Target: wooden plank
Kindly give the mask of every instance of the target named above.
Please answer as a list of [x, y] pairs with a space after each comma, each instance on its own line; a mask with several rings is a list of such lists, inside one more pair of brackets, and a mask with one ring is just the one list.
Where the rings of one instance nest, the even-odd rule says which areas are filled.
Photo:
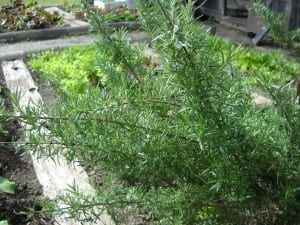
[[[43, 192], [44, 196], [50, 199], [54, 199], [58, 195], [65, 193], [69, 186], [75, 183], [81, 191], [88, 194], [92, 194], [95, 192], [88, 182], [88, 175], [81, 166], [75, 163], [70, 164], [61, 156], [57, 156], [58, 162], [48, 159], [41, 159], [35, 154], [31, 154], [32, 161], [39, 181], [43, 187]], [[22, 110], [24, 110], [28, 107], [35, 109], [42, 106], [43, 103], [42, 98], [38, 91], [38, 88], [35, 84], [25, 64], [22, 60], [16, 60], [14, 61], [3, 61], [1, 65], [2, 67], [7, 86], [11, 93], [17, 93], [19, 96], [19, 104]], [[63, 215], [59, 217], [56, 215], [56, 220], [59, 225], [79, 225], [80, 223], [73, 220], [67, 219], [68, 215]], [[108, 225], [113, 223], [110, 217], [105, 212], [102, 217], [95, 224], [99, 225], [103, 224]], [[24, 130], [28, 130], [28, 125], [21, 123], [21, 126], [25, 128]], [[28, 141], [28, 133], [25, 132], [25, 140]], [[43, 132], [47, 133], [51, 131], [44, 128]], [[61, 209], [67, 205], [61, 205]]]

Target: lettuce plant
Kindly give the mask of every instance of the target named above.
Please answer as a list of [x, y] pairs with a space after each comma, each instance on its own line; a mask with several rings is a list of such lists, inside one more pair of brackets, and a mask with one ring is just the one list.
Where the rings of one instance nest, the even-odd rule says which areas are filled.
[[[62, 90], [63, 92], [75, 94], [76, 93], [82, 93], [86, 87], [92, 83], [96, 84], [101, 82], [102, 77], [101, 70], [97, 68], [94, 64], [94, 59], [97, 53], [95, 49], [96, 46], [91, 46], [87, 47], [74, 47], [58, 52], [50, 51], [46, 52], [41, 55], [37, 55], [29, 61], [29, 65], [33, 71], [38, 72], [40, 76], [48, 80]], [[64, 62], [62, 63], [56, 63], [58, 62]]]
[[[1, 192], [3, 193], [14, 194], [16, 186], [14, 182], [12, 182], [5, 178], [1, 176], [0, 177], [0, 194]], [[1, 220], [0, 223], [0, 225], [8, 225], [8, 221], [6, 220]]]

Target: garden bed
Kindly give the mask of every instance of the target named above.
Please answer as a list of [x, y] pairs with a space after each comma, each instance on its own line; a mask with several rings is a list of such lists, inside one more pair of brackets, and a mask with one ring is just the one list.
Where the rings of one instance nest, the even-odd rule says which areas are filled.
[[[150, 221], [149, 224], [157, 218], [160, 218], [160, 216], [165, 224], [170, 224], [169, 220], [175, 222], [175, 220], [179, 221], [180, 218], [176, 218], [180, 213], [187, 215], [192, 212], [190, 209], [195, 209], [194, 214], [190, 219], [192, 222], [181, 221], [183, 224], [196, 224], [195, 220], [197, 219], [198, 223], [211, 218], [211, 215], [216, 214], [218, 209], [217, 205], [210, 206], [207, 202], [202, 203], [203, 207], [199, 207], [203, 198], [200, 198], [203, 190], [213, 190], [216, 188], [219, 189], [218, 183], [216, 185], [210, 186], [209, 185], [201, 190], [199, 190], [199, 198], [190, 197], [193, 191], [198, 191], [198, 184], [195, 185], [196, 188], [193, 189], [193, 185], [190, 190], [188, 186], [185, 187], [186, 179], [189, 179], [192, 185], [194, 180], [189, 178], [190, 173], [185, 174], [184, 172], [191, 168], [185, 168], [188, 163], [193, 162], [195, 154], [189, 159], [191, 155], [187, 154], [186, 157], [180, 154], [184, 151], [174, 151], [173, 145], [170, 151], [155, 151], [155, 145], [164, 144], [163, 142], [157, 142], [165, 138], [167, 144], [167, 141], [174, 139], [174, 146], [178, 144], [171, 132], [174, 132], [179, 137], [183, 143], [185, 140], [183, 131], [178, 130], [178, 134], [176, 129], [174, 130], [174, 124], [176, 120], [181, 112], [178, 110], [178, 101], [174, 102], [168, 101], [169, 98], [162, 98], [163, 106], [153, 104], [157, 103], [157, 99], [151, 99], [152, 95], [144, 99], [139, 95], [134, 95], [135, 98], [134, 101], [124, 101], [125, 98], [130, 99], [127, 94], [127, 91], [131, 93], [132, 89], [121, 89], [120, 94], [114, 96], [120, 98], [119, 102], [112, 98], [107, 93], [103, 93], [107, 95], [96, 95], [98, 92], [95, 92], [95, 97], [89, 98], [90, 95], [80, 95], [80, 98], [76, 99], [76, 96], [74, 96], [76, 100], [73, 105], [80, 106], [80, 108], [75, 108], [73, 116], [73, 108], [67, 109], [61, 118], [65, 118], [58, 123], [57, 126], [52, 126], [53, 130], [60, 126], [63, 127], [61, 134], [66, 136], [66, 144], [79, 150], [94, 149], [98, 151], [93, 154], [81, 151], [76, 152], [71, 150], [67, 156], [72, 157], [72, 153], [75, 155], [90, 160], [85, 164], [88, 166], [92, 165], [97, 171], [101, 171], [101, 167], [100, 164], [103, 162], [94, 158], [100, 155], [98, 152], [102, 151], [101, 157], [105, 157], [106, 153], [110, 159], [116, 160], [111, 165], [110, 164], [106, 167], [110, 169], [113, 168], [115, 171], [120, 171], [124, 178], [128, 178], [128, 186], [125, 186], [116, 192], [116, 189], [108, 190], [108, 194], [99, 190], [99, 195], [105, 200], [103, 202], [99, 200], [91, 203], [96, 205], [100, 203], [105, 204], [113, 211], [117, 201], [117, 207], [120, 207], [121, 210], [115, 210], [117, 215], [124, 211], [128, 210], [129, 213], [120, 216], [121, 218], [116, 218], [127, 222], [128, 215], [134, 216], [139, 213], [142, 214], [144, 221], [143, 222], [138, 221], [132, 224], [147, 224], [148, 220]], [[252, 52], [242, 51], [240, 57], [237, 55], [233, 57], [233, 66], [237, 63], [237, 68], [234, 67], [234, 70], [242, 70], [244, 68], [243, 73], [255, 78], [256, 73], [261, 71], [272, 75], [271, 79], [278, 82], [278, 78], [273, 74], [273, 70], [280, 70], [285, 66], [291, 74], [295, 71], [293, 65], [291, 68], [285, 65], [287, 64], [285, 61], [283, 63], [284, 66], [279, 66], [283, 64], [273, 60], [268, 60], [275, 58], [267, 55], [263, 57]], [[254, 221], [255, 223], [262, 223], [261, 220], [268, 219], [267, 216], [264, 212], [269, 209], [266, 209], [263, 202], [263, 206], [261, 208], [250, 208], [250, 210], [253, 210], [253, 219], [246, 214], [241, 216], [241, 221], [246, 221], [245, 224], [250, 224], [250, 221]], [[95, 81], [92, 79], [89, 80], [93, 83], [98, 83], [100, 81], [95, 71], [91, 71], [92, 65], [88, 61], [85, 64], [80, 56], [83, 56], [83, 54], [80, 54], [77, 56], [75, 54], [69, 54], [70, 56], [75, 56], [81, 67], [84, 64], [87, 66], [83, 68], [83, 70], [88, 69], [82, 72], [89, 72], [86, 74], [88, 78], [96, 78]], [[149, 129], [144, 124], [154, 114], [146, 114], [153, 111], [158, 112], [154, 115], [162, 119], [159, 120], [159, 124], [163, 123], [163, 130], [162, 134], [158, 135], [161, 130], [160, 129]], [[143, 72], [147, 71], [149, 68], [153, 70], [152, 65], [156, 65], [151, 63], [151, 57], [148, 58], [140, 58], [139, 63], [137, 61], [133, 61], [134, 57], [128, 59], [132, 60], [134, 66], [142, 65], [140, 62], [144, 60], [145, 67], [139, 69]], [[265, 124], [265, 119], [270, 119], [267, 117], [268, 115], [273, 115], [271, 110], [269, 112], [263, 114], [259, 111], [256, 113], [256, 110], [251, 108], [252, 112], [255, 112], [256, 117], [249, 117], [249, 120], [253, 118], [259, 123]], [[121, 116], [124, 115], [124, 120], [120, 120], [121, 122], [114, 124], [116, 126], [120, 125], [120, 132], [116, 129], [108, 130], [109, 135], [106, 134], [102, 134], [103, 130], [112, 125], [111, 121], [116, 119], [116, 117], [111, 117], [112, 114], [123, 119]], [[136, 114], [129, 114], [137, 109], [134, 108], [135, 103], [137, 105], [150, 100], [153, 102], [147, 102], [154, 106], [151, 110], [137, 110]], [[222, 204], [222, 202], [217, 202], [222, 204], [222, 209], [226, 209], [229, 216], [240, 211], [240, 207], [232, 208], [236, 206], [229, 201], [229, 204]], [[261, 183], [258, 183], [260, 190], [264, 191], [264, 188], [269, 186], [264, 186], [264, 181], [267, 185], [269, 181], [268, 177], [266, 179], [265, 174], [270, 175], [263, 170], [259, 170], [257, 176], [260, 176], [263, 185], [260, 186]], [[244, 157], [242, 163], [244, 163], [245, 158], [245, 165], [248, 165], [249, 158], [256, 162], [256, 155], [251, 155], [244, 151], [237, 152]], [[119, 66], [119, 71], [117, 69], [113, 75], [118, 74], [118, 72], [122, 71], [122, 79], [124, 75], [131, 75], [128, 73], [129, 69], [120, 66], [124, 66], [124, 64], [118, 65], [119, 60], [116, 60], [116, 65]], [[144, 169], [144, 165], [154, 165], [148, 170], [140, 170], [138, 174], [136, 171], [139, 169], [135, 164], [140, 162]], [[269, 159], [273, 157], [267, 151], [265, 155], [257, 155], [257, 159], [260, 159], [262, 156], [265, 157], [267, 160], [264, 161], [264, 164], [269, 163]], [[205, 160], [206, 155], [204, 153], [198, 160], [195, 160], [195, 171], [199, 172], [200, 168], [197, 162], [200, 162], [203, 158]], [[250, 140], [264, 140], [265, 136], [271, 137], [273, 133], [270, 131], [270, 135], [267, 134], [264, 136], [262, 132], [261, 139], [259, 139], [260, 137], [252, 137], [249, 134]], [[126, 121], [132, 117], [135, 123], [133, 127], [131, 124], [125, 127], [121, 125], [124, 124], [123, 121]], [[52, 71], [50, 66], [45, 66], [45, 63], [41, 63], [46, 69], [44, 77], [50, 78], [49, 72]], [[240, 168], [246, 175], [248, 167], [232, 167], [230, 171], [238, 171]], [[107, 58], [102, 59], [103, 62], [101, 62], [101, 58], [97, 60], [98, 63], [104, 63], [108, 61], [112, 61], [110, 58], [113, 54], [110, 54]], [[215, 43], [220, 44], [220, 50], [223, 46], [225, 59], [228, 53], [224, 50], [229, 49], [226, 44]], [[124, 157], [126, 161], [129, 158], [133, 159], [129, 164], [123, 166], [124, 160], [119, 160], [119, 157]], [[74, 88], [74, 83], [72, 81], [76, 81], [73, 76], [66, 89]], [[77, 136], [73, 135], [75, 138], [72, 141], [69, 134], [78, 128]], [[144, 120], [141, 127], [139, 123], [136, 123], [136, 118], [140, 118], [142, 114]], [[66, 58], [63, 59], [64, 65], [63, 68], [68, 68], [69, 72], [73, 68], [67, 65]], [[149, 85], [154, 93], [156, 87], [160, 87], [161, 83], [157, 83], [157, 85]], [[136, 155], [132, 148], [126, 151], [127, 146], [132, 146], [139, 150]], [[139, 79], [143, 85], [140, 86], [146, 86], [148, 81], [146, 76], [146, 79]], [[80, 75], [80, 69], [77, 64], [75, 68], [76, 71], [73, 75]], [[216, 163], [221, 162], [224, 159], [224, 152], [221, 152], [219, 161], [216, 161]], [[273, 218], [280, 219], [280, 213], [276, 211]], [[132, 142], [125, 143], [118, 142], [118, 140], [134, 140]], [[268, 151], [268, 146], [273, 146], [273, 140], [267, 142], [268, 145], [265, 145]], [[54, 58], [53, 55], [49, 57], [46, 57], [46, 62], [51, 61]], [[133, 51], [126, 51], [126, 48], [119, 48], [125, 53], [132, 53]], [[245, 88], [241, 84], [232, 88], [236, 87], [239, 90]], [[160, 78], [160, 73], [156, 72], [154, 78]], [[87, 116], [92, 116], [88, 120], [84, 120], [85, 112]], [[52, 66], [63, 60], [54, 60]], [[183, 168], [182, 170], [171, 171], [172, 168]], [[253, 63], [250, 59], [262, 59]], [[141, 206], [145, 205], [144, 211], [139, 211]], [[228, 95], [228, 97], [232, 98], [234, 104], [238, 102], [235, 99]], [[184, 150], [186, 149], [186, 145], [177, 149]], [[102, 77], [105, 78], [104, 71], [100, 71]], [[225, 76], [221, 76], [218, 78], [223, 79], [228, 74], [221, 74]], [[140, 188], [145, 188], [143, 193], [139, 192]], [[231, 189], [229, 193], [233, 195], [233, 198], [235, 193]], [[223, 101], [222, 109], [227, 109]], [[192, 124], [198, 124], [199, 121], [192, 121]], [[173, 177], [169, 177], [170, 174], [173, 174], [173, 171], [176, 176]], [[139, 187], [140, 182], [146, 185], [142, 187]], [[59, 75], [59, 77], [63, 77], [56, 72], [53, 72], [54, 75]], [[238, 128], [243, 125], [242, 123], [237, 123]], [[173, 156], [176, 155], [180, 160], [177, 161]], [[227, 115], [232, 116], [237, 110], [234, 110], [232, 112], [235, 112]], [[141, 201], [146, 201], [147, 204], [140, 204]], [[107, 112], [101, 108], [102, 107], [107, 107]], [[91, 130], [95, 132], [82, 132], [82, 131]], [[196, 82], [191, 82], [188, 84], [192, 86]], [[79, 91], [80, 88], [75, 87], [75, 91]], [[95, 110], [94, 106], [102, 106]], [[124, 107], [114, 107], [119, 104]], [[101, 120], [107, 118], [107, 121], [101, 122]], [[102, 140], [96, 143], [93, 142], [95, 140]], [[257, 148], [258, 151], [260, 153], [265, 151], [260, 151], [261, 149]], [[75, 198], [70, 199], [74, 204]], [[253, 85], [255, 85], [255, 79], [252, 80]], [[259, 70], [268, 68], [268, 70], [266, 71]], [[198, 67], [200, 72], [203, 67]], [[75, 92], [73, 90], [70, 92], [75, 95]], [[278, 130], [283, 128], [278, 125]], [[107, 141], [108, 144], [100, 145]], [[135, 176], [129, 177], [128, 175], [133, 174]], [[216, 62], [218, 62], [218, 58], [215, 56]], [[45, 95], [51, 96], [51, 92]], [[112, 104], [106, 104], [109, 100]], [[258, 128], [253, 125], [250, 128]], [[273, 139], [280, 138], [281, 135], [276, 137]], [[235, 144], [239, 144], [239, 142], [231, 142]], [[174, 179], [178, 179], [178, 182], [174, 182]], [[214, 159], [215, 155], [208, 160]], [[218, 71], [215, 71], [216, 73], [212, 73], [218, 75]], [[236, 108], [236, 109], [244, 109], [242, 107]], [[108, 48], [113, 45], [106, 45]], [[87, 49], [85, 47], [84, 52], [87, 52]], [[66, 82], [63, 82], [62, 85], [66, 85]], [[242, 135], [238, 135], [239, 138], [242, 138]], [[129, 76], [133, 80], [133, 75]], [[120, 151], [122, 147], [125, 151]], [[223, 176], [220, 176], [221, 180], [223, 180]], [[102, 180], [100, 180], [100, 187], [102, 183]], [[175, 203], [178, 208], [174, 208]], [[253, 65], [259, 65], [260, 66], [254, 67]], [[248, 144], [249, 140], [244, 141]], [[243, 149], [242, 148], [237, 148], [235, 150]], [[64, 54], [61, 51], [60, 56]], [[75, 60], [70, 60], [71, 62], [75, 62]], [[184, 78], [188, 79], [190, 75]], [[229, 158], [230, 160], [234, 160], [234, 158]], [[132, 205], [125, 204], [129, 202]], [[131, 132], [136, 129], [135, 133]], [[123, 56], [127, 56], [127, 54], [123, 54]], [[72, 127], [74, 123], [76, 127]], [[169, 145], [165, 149], [168, 150]], [[231, 181], [233, 177], [229, 177]], [[133, 185], [132, 189], [129, 185]], [[135, 70], [131, 71], [134, 74]], [[90, 92], [91, 95], [93, 95], [93, 92]], [[167, 105], [172, 102], [172, 105]], [[253, 146], [250, 147], [256, 150]], [[276, 160], [280, 161], [279, 157]], [[172, 189], [173, 185], [176, 188]], [[267, 115], [266, 117], [260, 115]], [[203, 147], [201, 142], [201, 149]], [[272, 150], [277, 148], [270, 148]], [[162, 166], [166, 165], [164, 169]], [[244, 104], [242, 101], [241, 106]], [[122, 165], [118, 168], [119, 164]], [[286, 80], [282, 80], [284, 83]], [[98, 91], [96, 89], [92, 91]], [[224, 91], [221, 88], [220, 91]], [[78, 116], [80, 111], [80, 117]], [[241, 119], [238, 116], [237, 119]], [[168, 123], [170, 121], [170, 127]], [[257, 162], [257, 165], [261, 165]], [[166, 94], [167, 97], [170, 95]], [[218, 132], [215, 133], [217, 136]], [[181, 159], [187, 160], [183, 161]], [[281, 179], [285, 178], [279, 177]], [[172, 218], [173, 215], [175, 219]]]
[[15, 1], [9, 5], [2, 6], [0, 20], [0, 43], [8, 43], [31, 40], [42, 40], [58, 38], [63, 36], [88, 34], [89, 26], [87, 22], [89, 13], [97, 13], [102, 16], [104, 16], [104, 20], [111, 22], [112, 27], [120, 28], [125, 27], [132, 31], [140, 28], [139, 24], [136, 20], [137, 16], [136, 10], [129, 10], [123, 7], [111, 11], [109, 10], [98, 9], [95, 7], [90, 8], [89, 11], [85, 11], [81, 8], [77, 6], [63, 7], [62, 6], [56, 7], [51, 7], [43, 8], [39, 7], [35, 4], [23, 4], [21, 0]]
[[[35, 180], [39, 186], [39, 194], [45, 198], [53, 200], [58, 195], [63, 195], [70, 186], [74, 183], [78, 184], [79, 189], [87, 193], [92, 194], [93, 190], [88, 183], [88, 176], [82, 167], [76, 162], [67, 162], [64, 157], [56, 157], [55, 161], [52, 159], [40, 159], [37, 153], [32, 152], [32, 147], [26, 148], [29, 147], [25, 144], [21, 145], [28, 150], [26, 152], [28, 157], [31, 157], [31, 162], [28, 166], [36, 174]], [[22, 60], [17, 60], [13, 61], [6, 61], [2, 62], [3, 76], [6, 80], [6, 84], [11, 93], [19, 93], [19, 97], [16, 101], [21, 110], [21, 111], [16, 110], [17, 115], [19, 115], [23, 109], [28, 107], [32, 110], [43, 110], [40, 106], [42, 99], [38, 91], [38, 88], [32, 79], [30, 74]], [[75, 225], [80, 224], [73, 220], [68, 219], [68, 214], [58, 215], [54, 214], [53, 217], [56, 223], [62, 225]], [[22, 135], [22, 143], [29, 143], [29, 133], [36, 131], [21, 121], [20, 121], [20, 127], [25, 131]], [[111, 224], [109, 216], [102, 209], [101, 221], [106, 224]], [[32, 211], [34, 216], [37, 209], [37, 215], [42, 208], [37, 204], [32, 207], [28, 207], [31, 213]], [[54, 147], [50, 144], [43, 144], [43, 148], [63, 148], [67, 150], [64, 146], [59, 146], [55, 145]], [[49, 89], [48, 85], [44, 84], [41, 86], [45, 88], [44, 92], [54, 94], [53, 89]], [[67, 206], [58, 202], [55, 207], [64, 209]], [[47, 128], [42, 126], [43, 132], [52, 133]], [[20, 212], [23, 215], [32, 215], [30, 214], [25, 214], [26, 210]], [[17, 160], [13, 161], [17, 164], [21, 162]], [[51, 103], [46, 105], [51, 108]], [[52, 95], [52, 101], [55, 101], [54, 97]], [[6, 95], [4, 99], [9, 99]], [[8, 170], [5, 166], [4, 171]], [[10, 200], [10, 196], [6, 196]], [[9, 143], [2, 143], [7, 145]]]
[[[58, 7], [51, 7], [46, 10], [53, 11], [58, 11], [60, 15], [64, 15], [64, 22], [67, 26], [59, 27], [55, 27], [40, 29], [36, 29], [15, 31], [0, 33], [0, 43], [11, 43], [23, 41], [29, 41], [55, 39], [61, 37], [73, 35], [83, 35], [89, 33], [89, 26], [86, 19], [82, 18], [76, 19], [74, 15]], [[116, 19], [116, 16], [111, 16], [107, 19], [111, 20], [109, 26], [116, 28], [126, 28], [129, 30], [139, 30], [140, 26], [139, 22], [135, 21], [120, 21], [124, 17], [119, 17], [119, 20]]]
[[41, 40], [52, 39], [64, 36], [71, 35], [80, 35], [88, 33], [88, 23], [84, 22], [85, 21], [76, 20], [74, 16], [62, 10], [57, 7], [50, 7], [44, 10], [52, 13], [56, 12], [64, 18], [64, 22], [65, 26], [58, 27], [54, 26], [48, 28], [40, 29], [33, 29], [27, 30], [13, 31], [2, 33], [0, 33], [0, 42], [8, 43], [31, 40]]
[[[47, 225], [54, 224], [54, 221], [49, 217], [41, 213], [40, 212], [42, 208], [41, 204], [42, 196], [42, 187], [38, 181], [29, 156], [25, 154], [21, 149], [17, 151], [14, 147], [15, 142], [20, 139], [20, 128], [17, 122], [9, 122], [5, 127], [8, 132], [6, 135], [0, 133], [0, 175], [9, 179], [10, 181], [15, 182], [16, 186], [15, 194], [8, 194], [0, 193], [0, 220], [8, 220], [10, 225], [20, 225], [24, 224], [31, 225]], [[9, 97], [8, 92], [3, 83], [1, 83], [1, 97], [6, 98], [5, 104], [9, 111], [13, 109], [8, 101]], [[1, 68], [0, 73], [0, 77], [3, 82], [4, 79]]]

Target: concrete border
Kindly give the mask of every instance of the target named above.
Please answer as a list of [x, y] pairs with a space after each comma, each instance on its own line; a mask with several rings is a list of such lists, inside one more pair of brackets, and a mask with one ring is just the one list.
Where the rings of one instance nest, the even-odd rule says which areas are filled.
[[70, 35], [82, 35], [88, 33], [89, 25], [84, 25], [86, 26], [70, 27], [65, 27], [57, 28], [59, 27], [34, 30], [19, 31], [11, 32], [4, 33], [0, 34], [0, 42], [5, 43], [11, 43], [23, 41], [34, 40], [43, 40], [59, 38], [60, 37]]
[[[45, 40], [54, 39], [65, 36], [76, 35], [83, 35], [88, 33], [89, 31], [89, 27], [90, 26], [86, 25], [85, 26], [73, 27], [51, 28], [42, 29], [36, 30], [18, 31], [14, 32], [0, 33], [0, 43], [12, 43], [31, 40]], [[137, 22], [112, 22], [114, 23], [109, 23], [109, 26], [112, 27], [119, 29], [122, 28], [126, 28], [130, 30], [136, 30], [140, 28], [140, 24]]]
[[130, 30], [139, 30], [137, 29], [141, 28], [141, 24], [139, 22], [133, 21], [124, 21], [120, 22], [114, 22], [108, 23], [109, 26], [117, 29], [124, 28], [126, 28]]
[[[61, 27], [49, 28], [34, 30], [16, 31], [14, 32], [0, 33], [0, 43], [12, 43], [24, 41], [29, 41], [46, 40], [59, 38], [64, 36], [79, 35], [83, 35], [88, 33], [89, 31], [89, 25], [82, 25], [84, 26], [68, 27]], [[140, 24], [137, 22], [112, 22], [114, 23], [109, 23], [109, 26], [115, 28], [119, 29], [122, 28], [126, 28], [130, 30], [136, 30], [140, 28]]]
[[[93, 35], [85, 35], [63, 38], [48, 40], [31, 41], [21, 42], [11, 44], [7, 44], [0, 46], [0, 62], [4, 60], [10, 60], [22, 58], [32, 54], [41, 52], [49, 50], [59, 50], [73, 46], [77, 46], [82, 45], [80, 46], [89, 45], [95, 43], [98, 39], [98, 35]], [[130, 32], [127, 34], [131, 43], [136, 42], [144, 42], [148, 43], [151, 42], [151, 37], [147, 33], [141, 32]]]

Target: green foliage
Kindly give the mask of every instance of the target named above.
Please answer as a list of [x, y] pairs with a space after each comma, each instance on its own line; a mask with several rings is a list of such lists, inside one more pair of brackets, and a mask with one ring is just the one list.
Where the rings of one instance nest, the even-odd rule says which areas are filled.
[[0, 225], [9, 225], [7, 221], [8, 220], [1, 220], [0, 223]]
[[[97, 84], [103, 78], [99, 69], [97, 69], [93, 63], [97, 53], [94, 46], [87, 47], [74, 47], [58, 52], [50, 51], [46, 52], [41, 55], [37, 55], [32, 59], [30, 60], [29, 64], [32, 70], [39, 73], [43, 78], [47, 79], [65, 92], [74, 94], [78, 93], [82, 93], [85, 88], [90, 85], [90, 82]], [[58, 62], [64, 62], [62, 63], [56, 63]]]
[[[34, 71], [38, 72], [41, 76], [57, 85], [62, 90], [68, 93], [82, 93], [85, 88], [89, 86], [90, 82], [96, 84], [100, 82], [103, 85], [107, 85], [107, 78], [102, 71], [108, 65], [97, 65], [96, 58], [98, 59], [98, 62], [105, 62], [113, 60], [113, 54], [97, 54], [98, 48], [109, 49], [103, 43], [102, 46], [77, 47], [73, 47], [69, 49], [58, 52], [49, 51], [35, 57], [29, 61], [29, 65]], [[231, 54], [230, 52], [234, 52], [231, 61], [233, 67], [237, 74], [246, 75], [252, 85], [257, 85], [261, 76], [266, 76], [273, 83], [279, 85], [283, 85], [292, 80], [297, 78], [299, 71], [298, 65], [295, 61], [291, 60], [288, 61], [282, 53], [278, 52], [273, 52], [269, 54], [240, 47], [235, 47], [231, 44], [227, 43], [222, 40], [216, 40], [216, 43], [223, 48], [223, 53], [221, 60]], [[118, 64], [117, 68], [122, 71], [122, 66]], [[56, 63], [62, 61], [65, 63]], [[135, 61], [135, 64], [140, 62]]]
[[104, 18], [105, 21], [110, 22], [130, 21], [136, 21], [137, 19], [137, 12], [134, 10], [130, 10], [125, 7], [121, 7], [116, 10], [108, 11], [104, 11], [100, 12]]
[[237, 71], [250, 76], [250, 83], [257, 84], [258, 80], [262, 74], [275, 84], [283, 85], [289, 81], [297, 78], [299, 74], [299, 67], [295, 60], [287, 60], [283, 53], [277, 52], [276, 51], [269, 54], [243, 48], [240, 48], [237, 54], [236, 54], [232, 63]]
[[[83, 165], [106, 177], [105, 186], [97, 189], [95, 195], [87, 195], [79, 191], [75, 185], [71, 187], [68, 194], [61, 196], [58, 200], [69, 206], [67, 210], [70, 216], [82, 220], [94, 221], [105, 208], [110, 213], [117, 224], [124, 224], [130, 219], [131, 224], [287, 224], [297, 224], [299, 220], [300, 201], [299, 197], [300, 177], [299, 105], [295, 104], [295, 91], [281, 88], [269, 80], [269, 74], [257, 74], [256, 86], [271, 97], [275, 104], [263, 112], [252, 104], [252, 85], [242, 76], [235, 76], [236, 71], [234, 63], [237, 51], [234, 47], [211, 36], [191, 20], [191, 5], [185, 7], [176, 1], [151, 1], [151, 6], [140, 4], [140, 15], [144, 25], [154, 38], [152, 45], [161, 57], [161, 71], [156, 71], [146, 66], [143, 62], [143, 47], [137, 48], [131, 46], [123, 31], [114, 32], [95, 17], [94, 23], [99, 32], [99, 40], [97, 44], [96, 65], [106, 77], [106, 87], [86, 86], [80, 94], [70, 92], [43, 121], [51, 131], [49, 135], [42, 131], [30, 134], [31, 149], [42, 156], [55, 158], [60, 153], [71, 161], [78, 161]], [[39, 113], [28, 109], [26, 117], [29, 124], [40, 123]], [[57, 146], [57, 139], [69, 150]], [[271, 60], [270, 65], [277, 64]], [[54, 144], [41, 145], [46, 142]]]
[[101, 16], [105, 22], [117, 22], [132, 21], [136, 21], [138, 18], [137, 11], [134, 9], [129, 9], [124, 6], [120, 6], [119, 8], [113, 9], [104, 9], [90, 5], [80, 4], [79, 6], [78, 4], [74, 5], [68, 5], [69, 4], [65, 5], [65, 7], [74, 14], [78, 13], [82, 14], [80, 19], [87, 20], [91, 19], [93, 16], [98, 15], [96, 16]]
[[295, 41], [296, 39], [300, 37], [300, 29], [298, 29], [291, 31], [286, 31], [284, 27], [284, 22], [282, 14], [273, 12], [264, 4], [259, 0], [253, 4], [252, 8], [257, 16], [259, 16], [265, 23], [270, 30], [269, 35], [271, 39], [285, 47], [287, 47], [291, 49], [296, 49], [297, 47]]
[[0, 192], [2, 192], [10, 194], [14, 194], [15, 188], [16, 186], [14, 182], [11, 182], [7, 179], [0, 176]]
[[80, 0], [80, 4], [83, 9], [88, 10], [92, 4], [94, 2], [90, 0]]
[[[66, 1], [70, 4], [77, 4], [81, 1], [79, 0], [36, 0], [37, 3], [42, 6], [46, 6], [61, 5]], [[12, 0], [0, 0], [0, 5], [6, 5], [12, 2]], [[25, 3], [35, 1], [33, 0], [24, 0]]]

